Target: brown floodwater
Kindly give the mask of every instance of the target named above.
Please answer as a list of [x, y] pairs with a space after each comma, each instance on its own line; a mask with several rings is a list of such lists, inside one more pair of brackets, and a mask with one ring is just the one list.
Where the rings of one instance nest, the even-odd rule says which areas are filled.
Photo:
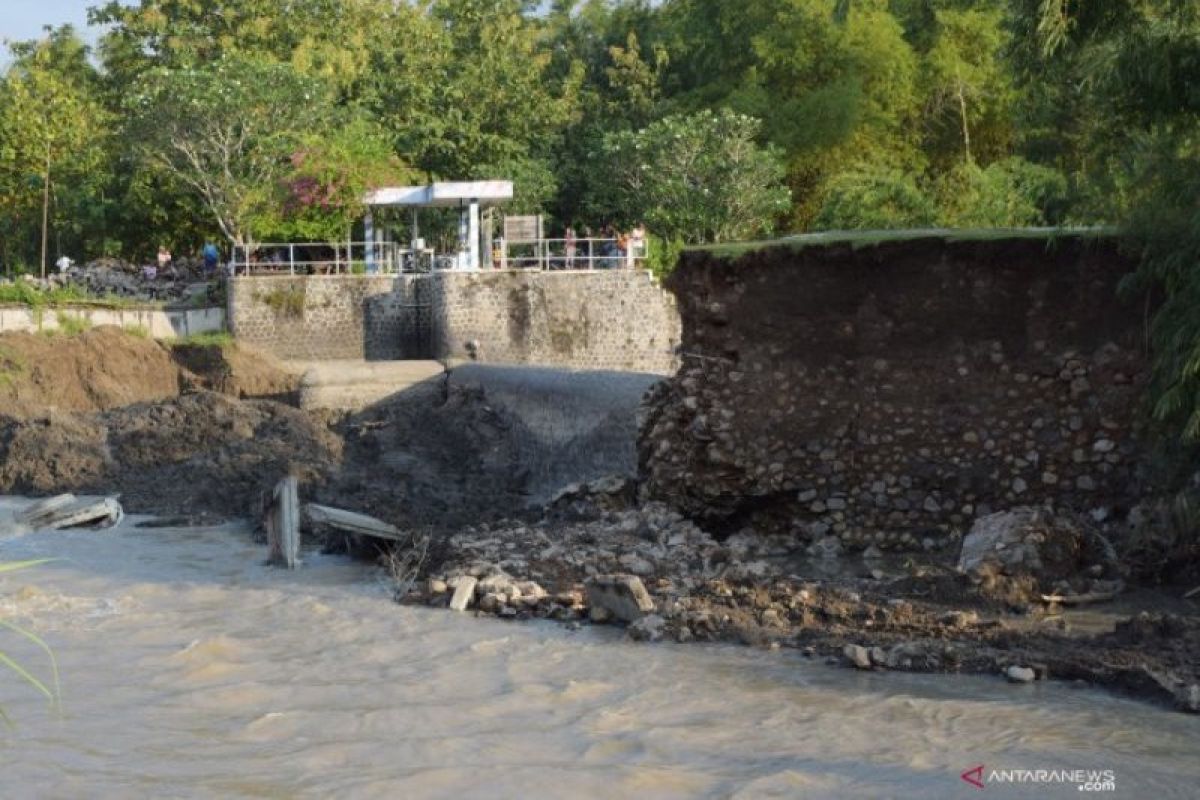
[[[1080, 797], [1074, 783], [989, 784], [984, 795], [958, 777], [965, 770], [1113, 770], [1117, 797], [1196, 798], [1200, 781], [1200, 719], [1060, 682], [1013, 687], [996, 678], [859, 673], [806, 660], [794, 652], [719, 646], [637, 645], [610, 628], [569, 629], [552, 623], [513, 623], [395, 605], [379, 570], [338, 557], [309, 554], [304, 568], [292, 574], [262, 566], [263, 552], [241, 527], [137, 529], [134, 519], [115, 530], [11, 534], [0, 538], [0, 562], [45, 556], [59, 560], [32, 570], [0, 575], [0, 617], [33, 629], [54, 648], [61, 675], [61, 711], [0, 669], [0, 704], [14, 724], [0, 733], [0, 798], [500, 798]], [[0, 630], [0, 648], [46, 677], [45, 656], [16, 636]], [[0, 501], [2, 517], [18, 501]]]

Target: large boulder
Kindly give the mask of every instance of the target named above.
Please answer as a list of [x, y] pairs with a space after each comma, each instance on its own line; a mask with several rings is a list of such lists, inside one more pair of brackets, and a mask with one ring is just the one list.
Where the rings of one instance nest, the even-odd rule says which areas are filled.
[[1083, 530], [1076, 522], [1066, 517], [1052, 515], [1044, 510], [1028, 507], [1019, 507], [1012, 510], [990, 514], [977, 519], [963, 542], [958, 567], [962, 571], [975, 576], [1001, 574], [1013, 577], [1031, 577], [1044, 585], [1072, 576], [1081, 568], [1086, 549], [1086, 542]]

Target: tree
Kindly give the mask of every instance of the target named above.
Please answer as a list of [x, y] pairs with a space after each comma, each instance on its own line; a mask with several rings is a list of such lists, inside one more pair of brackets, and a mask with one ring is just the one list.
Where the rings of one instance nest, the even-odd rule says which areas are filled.
[[926, 97], [925, 122], [932, 152], [953, 152], [960, 162], [973, 163], [978, 160], [985, 163], [1009, 152], [1012, 133], [1011, 122], [1014, 95], [1009, 74], [1000, 58], [1005, 41], [1002, 12], [997, 7], [967, 10], [941, 9], [934, 11], [933, 43], [925, 57], [924, 80]]
[[939, 224], [949, 227], [1018, 227], [1044, 225], [1055, 220], [1056, 213], [1061, 211], [1067, 191], [1065, 178], [1054, 169], [1034, 164], [1017, 157], [995, 161], [983, 169], [972, 161], [957, 165], [939, 178], [933, 193], [939, 201]]
[[289, 65], [226, 56], [204, 67], [153, 68], [140, 79], [128, 102], [139, 154], [151, 166], [190, 188], [206, 207], [220, 231], [235, 245], [245, 245], [253, 241], [255, 223], [270, 214], [279, 183], [291, 168], [290, 159], [302, 145], [305, 134], [321, 130], [333, 114], [328, 91], [319, 81], [304, 77]]
[[[370, 83], [364, 87], [364, 103], [394, 136], [394, 148], [408, 163], [432, 175], [445, 178], [481, 177], [504, 178], [508, 175], [482, 174], [481, 169], [513, 166], [529, 174], [540, 171], [535, 163], [554, 152], [566, 124], [574, 118], [582, 70], [573, 64], [562, 78], [551, 74], [551, 55], [542, 47], [539, 25], [523, 13], [527, 4], [514, 0], [434, 0], [419, 7], [398, 6], [390, 21], [391, 31], [374, 55]], [[538, 181], [518, 181], [518, 192], [543, 185]], [[517, 198], [528, 206], [528, 196]]]
[[936, 223], [938, 212], [936, 204], [918, 184], [912, 175], [893, 168], [864, 167], [840, 174], [831, 180], [825, 191], [823, 202], [814, 220], [818, 228], [834, 230], [915, 228], [928, 226]]
[[68, 70], [70, 52], [85, 57], [86, 50], [68, 27], [52, 33], [40, 42], [15, 46], [14, 51], [18, 57], [4, 77], [0, 110], [0, 206], [16, 218], [33, 205], [32, 196], [35, 191], [40, 201], [40, 266], [42, 277], [46, 276], [53, 187], [60, 176], [84, 176], [102, 160], [107, 116], [87, 85]]
[[784, 171], [778, 151], [755, 144], [760, 125], [757, 120], [728, 111], [718, 113], [704, 111], [694, 115], [667, 117], [638, 132], [621, 131], [607, 136], [604, 146], [610, 195], [596, 200], [617, 222], [646, 222], [658, 236], [695, 243], [728, 241], [772, 231], [775, 219], [790, 209], [790, 193], [783, 184]]
[[300, 135], [295, 152], [290, 157], [291, 168], [281, 179], [278, 186], [280, 196], [257, 222], [257, 227], [270, 235], [287, 240], [339, 241], [346, 239], [346, 232], [366, 214], [365, 197], [370, 190], [390, 185], [407, 183], [411, 178], [410, 170], [395, 156], [385, 133], [369, 119], [359, 116], [326, 132], [314, 132]]

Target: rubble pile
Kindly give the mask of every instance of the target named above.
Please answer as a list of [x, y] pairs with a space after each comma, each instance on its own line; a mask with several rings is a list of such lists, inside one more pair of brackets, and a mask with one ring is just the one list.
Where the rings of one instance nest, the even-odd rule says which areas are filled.
[[[741, 533], [721, 543], [661, 503], [621, 509], [622, 481], [602, 481], [573, 488], [537, 522], [507, 522], [463, 528], [441, 543], [424, 581], [405, 583], [399, 601], [510, 619], [551, 619], [572, 625], [619, 624], [634, 641], [731, 642], [771, 648], [787, 648], [859, 669], [993, 674], [1019, 684], [1053, 677], [1094, 682], [1161, 698], [1186, 711], [1200, 711], [1200, 672], [1193, 655], [1200, 650], [1200, 625], [1185, 617], [1157, 614], [1097, 636], [1074, 634], [1054, 604], [1023, 607], [1024, 616], [998, 613], [976, 572], [909, 564], [883, 572], [872, 568], [883, 554], [868, 554], [863, 568], [826, 579], [793, 558], [780, 557], [782, 538]], [[1024, 533], [1010, 545], [1024, 555], [1012, 560], [994, 538], [987, 558], [969, 549], [963, 557], [985, 571], [1004, 564], [1013, 576], [1050, 575], [1057, 566], [1087, 562], [1088, 552], [1069, 523], [1022, 512], [1015, 515], [1019, 524], [982, 526], [980, 536], [999, 527]], [[1149, 655], [1144, 648], [1149, 638], [1165, 638], [1165, 630], [1178, 637]], [[949, 583], [959, 592], [951, 603], [940, 589]]]
[[101, 258], [83, 265], [73, 264], [67, 270], [51, 272], [45, 279], [27, 275], [16, 278], [44, 290], [72, 286], [92, 296], [156, 303], [174, 304], [188, 300], [198, 292], [197, 285], [205, 283], [212, 278], [205, 273], [203, 262], [197, 259], [176, 258], [164, 272], [155, 271], [154, 277], [149, 277], [142, 266], [114, 258]]

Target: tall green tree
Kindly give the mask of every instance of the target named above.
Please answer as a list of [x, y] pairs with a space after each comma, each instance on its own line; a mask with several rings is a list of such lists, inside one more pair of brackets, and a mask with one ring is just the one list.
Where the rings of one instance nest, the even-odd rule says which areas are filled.
[[[39, 263], [43, 278], [48, 270], [52, 199], [57, 185], [83, 181], [103, 160], [109, 119], [89, 83], [87, 72], [79, 70], [79, 61], [86, 61], [86, 49], [68, 27], [52, 33], [39, 42], [19, 44], [13, 50], [17, 57], [4, 76], [0, 94], [0, 208], [9, 219], [10, 236], [28, 229], [29, 210], [37, 208], [39, 217]], [[6, 261], [10, 261], [19, 248], [9, 246]]]
[[278, 185], [290, 169], [290, 158], [302, 145], [305, 134], [321, 130], [333, 116], [329, 91], [321, 82], [301, 75], [291, 65], [225, 56], [202, 67], [153, 68], [141, 77], [127, 100], [138, 156], [150, 167], [193, 192], [224, 236], [234, 245], [246, 245], [254, 241], [256, 225], [273, 211]]
[[638, 132], [621, 131], [611, 135], [605, 140], [609, 217], [623, 223], [647, 222], [654, 234], [667, 239], [680, 239], [689, 243], [711, 243], [729, 241], [772, 231], [775, 220], [790, 209], [790, 193], [783, 183], [784, 171], [778, 151], [759, 147], [755, 142], [760, 122], [728, 110], [719, 114], [706, 111], [693, 115], [667, 117]]

